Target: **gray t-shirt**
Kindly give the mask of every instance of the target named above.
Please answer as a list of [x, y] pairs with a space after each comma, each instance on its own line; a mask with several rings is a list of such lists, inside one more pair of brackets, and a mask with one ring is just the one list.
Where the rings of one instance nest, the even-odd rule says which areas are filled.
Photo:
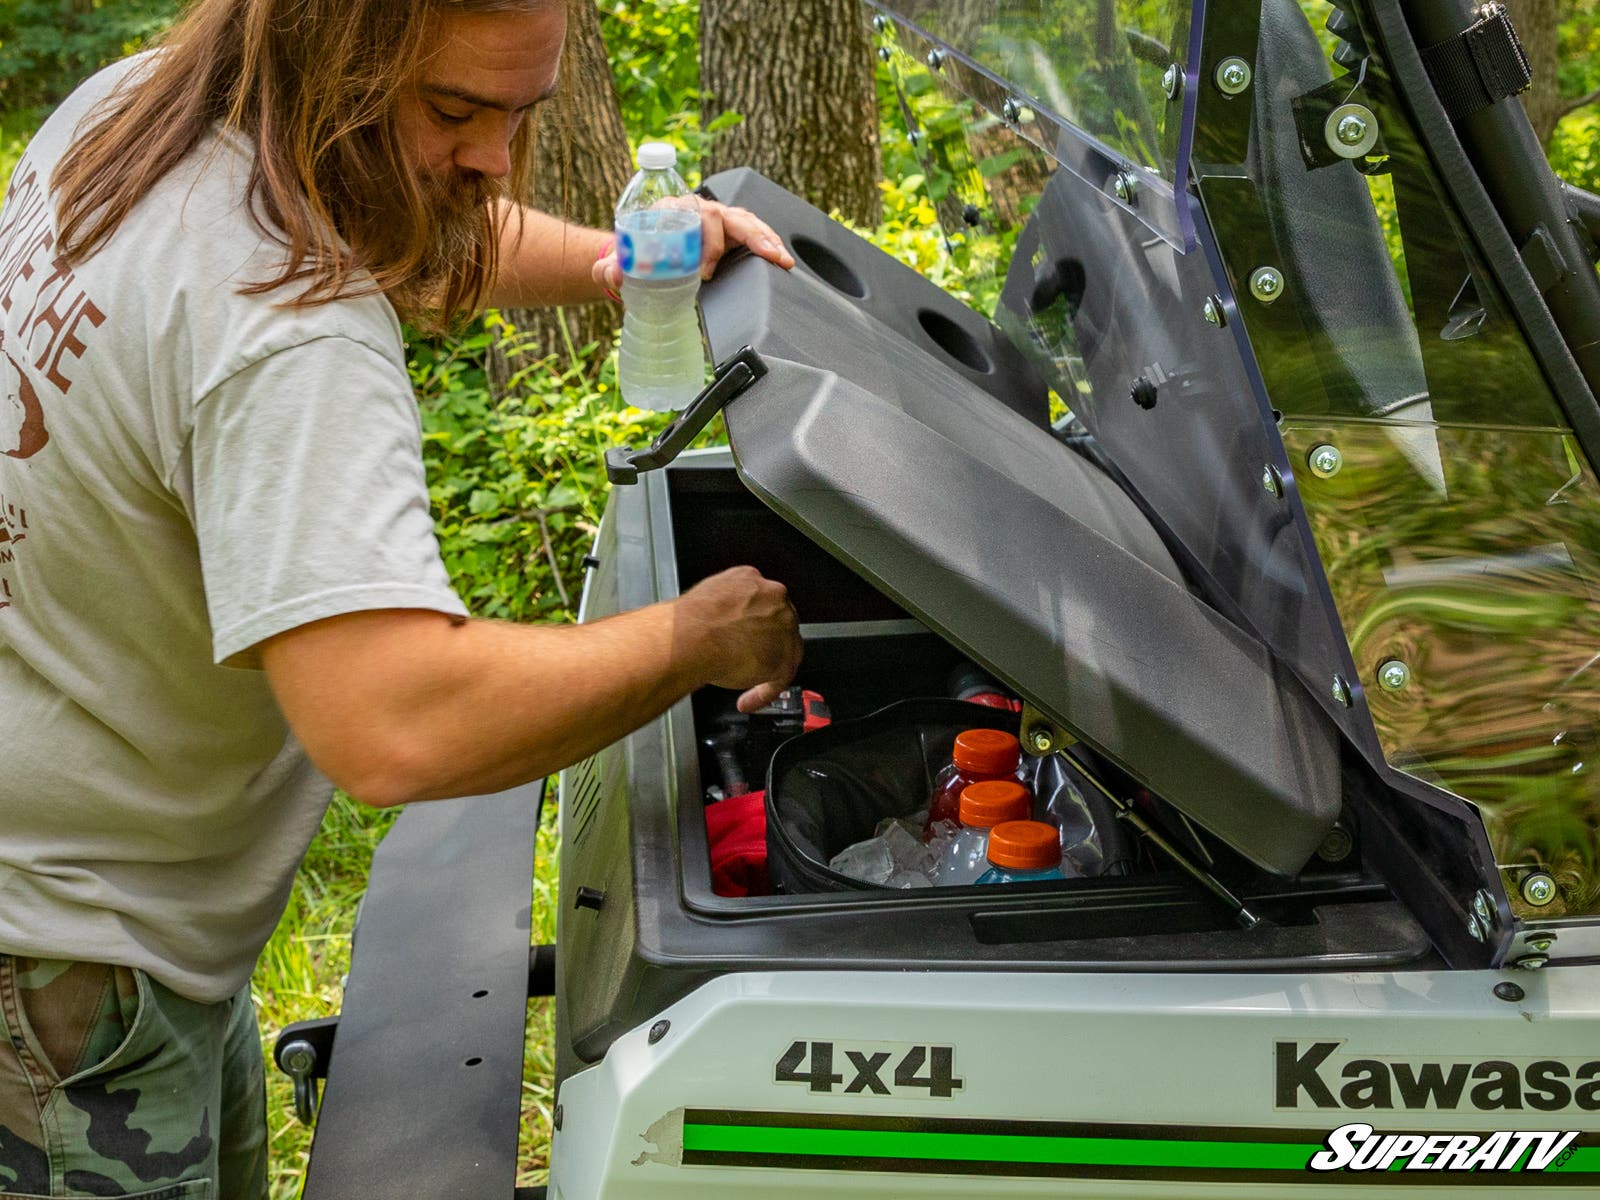
[[0, 952], [115, 962], [141, 968], [179, 993], [207, 1002], [229, 997], [244, 983], [283, 909], [297, 868], [332, 791], [293, 740], [252, 649], [279, 632], [342, 612], [415, 607], [465, 616], [441, 562], [429, 514], [416, 410], [395, 312], [380, 295], [302, 309], [280, 307], [287, 294], [240, 296], [240, 285], [272, 277], [282, 256], [243, 207], [251, 148], [233, 136], [213, 136], [139, 203], [108, 245], [76, 268], [57, 260], [50, 177], [80, 121], [122, 79], [152, 61], [143, 55], [95, 76], [41, 128], [15, 172], [0, 218]]

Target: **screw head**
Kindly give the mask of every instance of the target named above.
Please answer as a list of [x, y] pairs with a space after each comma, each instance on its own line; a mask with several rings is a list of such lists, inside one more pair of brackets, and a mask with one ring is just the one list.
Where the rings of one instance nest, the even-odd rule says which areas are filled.
[[1308, 464], [1313, 474], [1320, 478], [1332, 478], [1342, 469], [1342, 453], [1333, 445], [1324, 443], [1316, 446], [1308, 453]]
[[1215, 73], [1216, 87], [1225, 94], [1231, 96], [1239, 95], [1250, 85], [1252, 74], [1250, 65], [1241, 58], [1229, 57], [1220, 62]]
[[1005, 121], [1012, 124], [1018, 123], [1021, 116], [1021, 105], [1013, 98], [1007, 98], [1002, 104], [1002, 115]]
[[1405, 688], [1409, 682], [1410, 672], [1406, 663], [1397, 659], [1390, 659], [1380, 665], [1377, 672], [1377, 677], [1381, 687], [1388, 692], [1397, 692]]
[[1354, 840], [1348, 829], [1341, 825], [1336, 824], [1323, 839], [1316, 852], [1318, 858], [1327, 863], [1338, 863], [1349, 857], [1355, 847]]
[[1361, 104], [1347, 103], [1334, 108], [1325, 120], [1324, 136], [1328, 149], [1340, 158], [1361, 159], [1376, 147], [1379, 133], [1376, 117], [1372, 111]]
[[1544, 954], [1528, 954], [1518, 958], [1509, 965], [1513, 968], [1520, 970], [1536, 970], [1541, 969], [1547, 965], [1550, 959]]
[[1493, 927], [1495, 916], [1495, 907], [1492, 898], [1486, 890], [1481, 889], [1473, 896], [1472, 907], [1474, 913], [1486, 929]]
[[1282, 275], [1275, 268], [1263, 266], [1257, 269], [1251, 274], [1250, 285], [1252, 295], [1262, 303], [1271, 304], [1281, 295], [1284, 284]]
[[1042, 728], [1037, 728], [1029, 734], [1029, 747], [1037, 755], [1044, 755], [1050, 753], [1054, 744], [1050, 732]]
[[1352, 706], [1353, 696], [1348, 684], [1340, 675], [1336, 674], [1332, 680], [1331, 693], [1334, 699], [1341, 705], [1348, 708]]
[[282, 1058], [282, 1065], [285, 1071], [293, 1075], [310, 1073], [315, 1066], [316, 1056], [314, 1049], [304, 1042], [296, 1042], [285, 1048]]
[[879, 60], [885, 63], [889, 63], [892, 59], [892, 50], [887, 46], [880, 46], [877, 51], [877, 56]]
[[556, 1104], [553, 1114], [553, 1123], [555, 1131], [561, 1131], [564, 1123], [564, 1106], [561, 1104]]
[[872, 19], [872, 26], [874, 30], [880, 33], [887, 31], [890, 25], [890, 20], [885, 14], [877, 14]]
[[1358, 116], [1352, 114], [1344, 117], [1339, 121], [1336, 127], [1336, 138], [1345, 145], [1353, 146], [1359, 143], [1366, 135], [1368, 128], [1367, 122]]
[[1208, 297], [1204, 302], [1202, 311], [1206, 321], [1213, 326], [1222, 327], [1225, 323], [1224, 312], [1220, 298], [1214, 295]]
[[914, 148], [920, 145], [922, 140], [922, 132], [914, 129], [907, 132], [908, 143]]
[[1469, 935], [1476, 941], [1482, 942], [1485, 938], [1485, 932], [1479, 919], [1475, 913], [1469, 913], [1466, 918], [1466, 925]]
[[1533, 951], [1547, 954], [1553, 944], [1554, 935], [1542, 934], [1538, 936], [1530, 936], [1527, 942], [1528, 948]]
[[1117, 199], [1124, 203], [1131, 203], [1135, 197], [1137, 186], [1136, 180], [1126, 172], [1120, 171], [1113, 178], [1113, 190]]
[[1277, 469], [1269, 464], [1264, 467], [1261, 481], [1263, 488], [1267, 493], [1275, 498], [1281, 498], [1283, 494], [1283, 486], [1281, 476]]
[[945, 61], [945, 54], [940, 50], [936, 48], [929, 51], [926, 57], [926, 61], [929, 68], [936, 72], [940, 71]]
[[1531, 905], [1541, 907], [1549, 904], [1555, 899], [1557, 890], [1554, 878], [1546, 872], [1536, 871], [1525, 877], [1521, 885], [1521, 892], [1524, 900]]
[[653, 1024], [649, 1031], [647, 1039], [648, 1043], [652, 1045], [659, 1043], [667, 1034], [671, 1028], [669, 1020], [660, 1020]]
[[1495, 996], [1505, 1001], [1514, 1003], [1519, 1002], [1525, 998], [1525, 990], [1518, 985], [1508, 981], [1497, 984], [1493, 990]]
[[1162, 85], [1164, 93], [1169, 100], [1176, 99], [1180, 92], [1183, 80], [1183, 72], [1175, 62], [1167, 67], [1162, 78]]

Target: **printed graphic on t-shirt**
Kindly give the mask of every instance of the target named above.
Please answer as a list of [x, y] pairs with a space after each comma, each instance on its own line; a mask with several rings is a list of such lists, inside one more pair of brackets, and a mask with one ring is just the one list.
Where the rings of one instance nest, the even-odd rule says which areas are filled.
[[[87, 350], [87, 339], [107, 318], [90, 299], [65, 259], [54, 254], [56, 242], [49, 199], [36, 166], [25, 155], [18, 165], [0, 217], [0, 457], [26, 462], [44, 450], [50, 439], [47, 422], [48, 405], [67, 396], [73, 385], [72, 367]], [[20, 543], [26, 536], [28, 513], [0, 492], [0, 610], [15, 602], [12, 570]]]

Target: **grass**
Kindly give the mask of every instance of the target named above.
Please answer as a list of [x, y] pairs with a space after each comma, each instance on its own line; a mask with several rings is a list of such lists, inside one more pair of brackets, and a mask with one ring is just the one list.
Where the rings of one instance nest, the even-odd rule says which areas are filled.
[[[272, 1200], [294, 1200], [300, 1193], [313, 1131], [294, 1116], [292, 1087], [287, 1077], [271, 1066], [271, 1052], [278, 1030], [293, 1022], [335, 1015], [340, 1011], [343, 979], [349, 968], [351, 931], [374, 851], [396, 817], [396, 810], [374, 810], [338, 794], [299, 872], [289, 905], [258, 962], [251, 985], [259, 1011], [268, 1075], [269, 1174]], [[546, 1182], [554, 1082], [553, 1003], [543, 998], [530, 1003], [524, 1072], [518, 1185], [527, 1186]], [[533, 941], [554, 942], [558, 834], [552, 782], [537, 843], [537, 866], [533, 889]]]

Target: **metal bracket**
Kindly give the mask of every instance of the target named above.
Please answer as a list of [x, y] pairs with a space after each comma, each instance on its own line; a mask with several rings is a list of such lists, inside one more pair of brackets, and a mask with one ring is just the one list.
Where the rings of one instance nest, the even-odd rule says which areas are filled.
[[638, 451], [623, 447], [611, 448], [606, 455], [606, 470], [610, 482], [615, 485], [629, 485], [637, 482], [639, 474], [666, 466], [684, 450], [722, 408], [768, 372], [768, 367], [753, 348], [746, 346], [716, 368], [712, 381], [646, 449]]
[[[1303, 160], [1310, 171], [1352, 161], [1361, 169], [1372, 160], [1386, 158], [1388, 153], [1374, 107], [1363, 86], [1365, 67], [1363, 62], [1354, 82], [1346, 75], [1291, 100]], [[1363, 173], [1375, 173], [1368, 167]]]
[[1025, 752], [1038, 756], [1043, 756], [1060, 752], [1077, 743], [1077, 738], [1070, 730], [1058, 725], [1050, 718], [1024, 700], [1021, 716], [1021, 742]]
[[293, 1081], [296, 1116], [304, 1125], [314, 1124], [319, 1101], [319, 1081], [326, 1079], [340, 1017], [334, 1017], [292, 1024], [281, 1031], [275, 1043], [274, 1062]]

